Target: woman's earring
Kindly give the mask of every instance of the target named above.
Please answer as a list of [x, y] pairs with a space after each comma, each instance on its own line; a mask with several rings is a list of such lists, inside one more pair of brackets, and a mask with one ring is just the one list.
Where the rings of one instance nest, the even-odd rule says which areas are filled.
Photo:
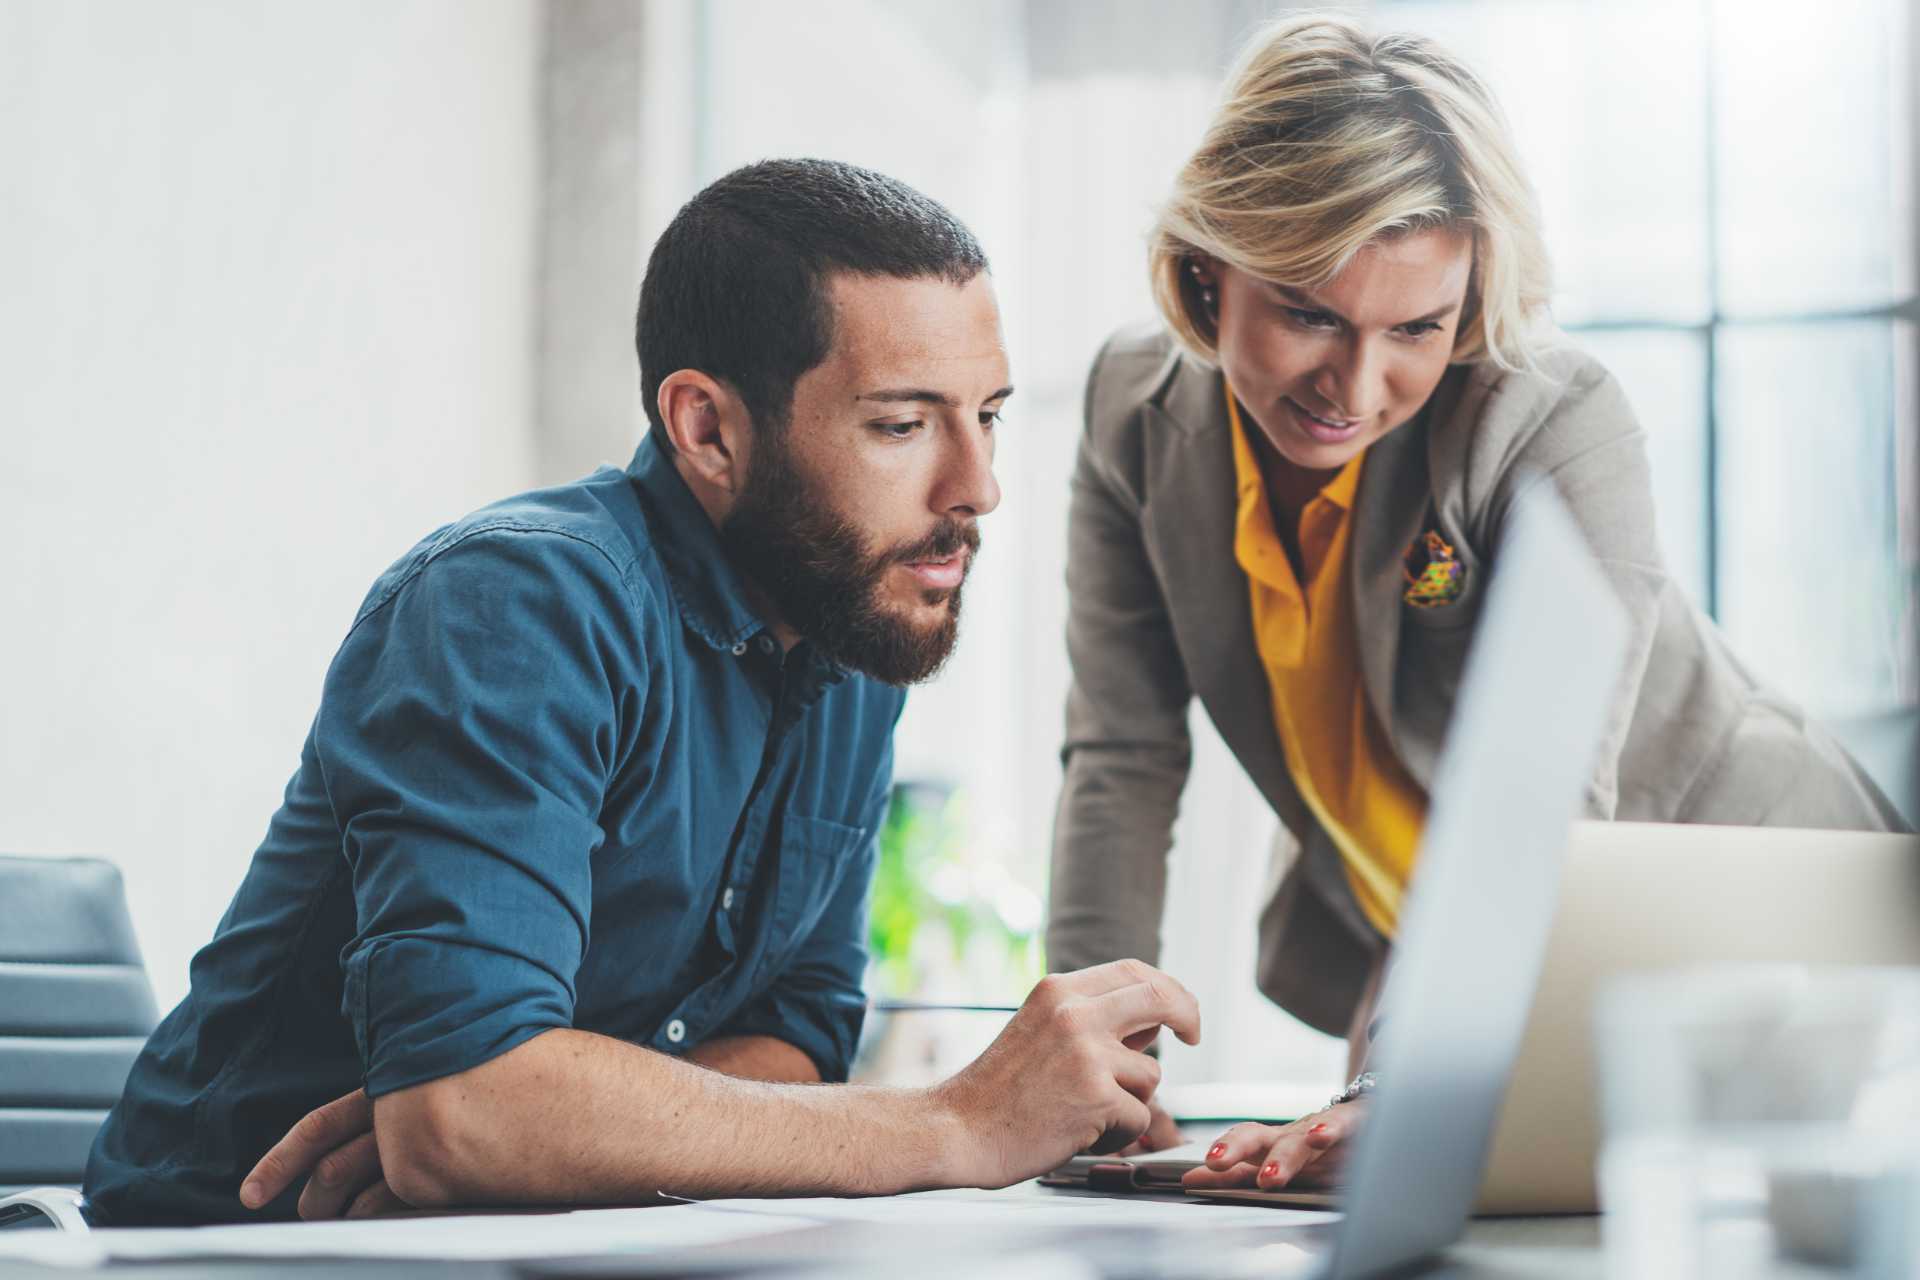
[[1196, 262], [1189, 262], [1189, 270], [1199, 287], [1203, 306], [1211, 317], [1216, 311], [1215, 293], [1211, 282], [1203, 275], [1200, 265]]

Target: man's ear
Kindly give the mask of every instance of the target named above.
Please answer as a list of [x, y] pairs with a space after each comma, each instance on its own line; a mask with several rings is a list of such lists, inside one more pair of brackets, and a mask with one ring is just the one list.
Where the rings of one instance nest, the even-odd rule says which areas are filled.
[[731, 495], [744, 481], [751, 419], [741, 398], [727, 385], [698, 370], [681, 369], [664, 378], [657, 392], [657, 406], [663, 427], [679, 458], [709, 485]]

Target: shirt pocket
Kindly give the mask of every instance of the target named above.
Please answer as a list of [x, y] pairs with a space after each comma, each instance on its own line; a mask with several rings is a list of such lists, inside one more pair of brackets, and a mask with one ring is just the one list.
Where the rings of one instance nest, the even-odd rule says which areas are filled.
[[765, 955], [767, 968], [773, 968], [787, 960], [814, 931], [855, 859], [854, 854], [870, 836], [868, 829], [790, 813], [784, 816], [778, 854], [777, 876]]

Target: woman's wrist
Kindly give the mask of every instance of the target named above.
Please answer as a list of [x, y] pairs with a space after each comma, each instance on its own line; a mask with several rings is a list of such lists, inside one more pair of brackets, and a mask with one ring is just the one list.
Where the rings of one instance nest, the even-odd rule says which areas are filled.
[[1372, 1093], [1377, 1085], [1376, 1074], [1368, 1069], [1358, 1074], [1343, 1092], [1330, 1099], [1328, 1107], [1335, 1106], [1363, 1099]]

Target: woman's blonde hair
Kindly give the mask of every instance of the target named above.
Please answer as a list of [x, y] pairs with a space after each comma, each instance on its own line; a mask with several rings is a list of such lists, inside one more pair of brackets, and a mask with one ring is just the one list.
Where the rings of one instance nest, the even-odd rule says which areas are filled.
[[1217, 363], [1216, 332], [1190, 265], [1209, 257], [1269, 280], [1310, 288], [1326, 285], [1371, 241], [1430, 229], [1457, 228], [1473, 237], [1474, 264], [1450, 359], [1456, 362], [1491, 361], [1505, 368], [1534, 368], [1550, 286], [1550, 270], [1534, 198], [1503, 116], [1486, 86], [1457, 59], [1423, 36], [1371, 34], [1345, 17], [1308, 13], [1277, 20], [1258, 31], [1230, 73], [1226, 93], [1198, 149], [1182, 169], [1150, 239], [1150, 269], [1155, 300], [1179, 343], [1208, 364]]

